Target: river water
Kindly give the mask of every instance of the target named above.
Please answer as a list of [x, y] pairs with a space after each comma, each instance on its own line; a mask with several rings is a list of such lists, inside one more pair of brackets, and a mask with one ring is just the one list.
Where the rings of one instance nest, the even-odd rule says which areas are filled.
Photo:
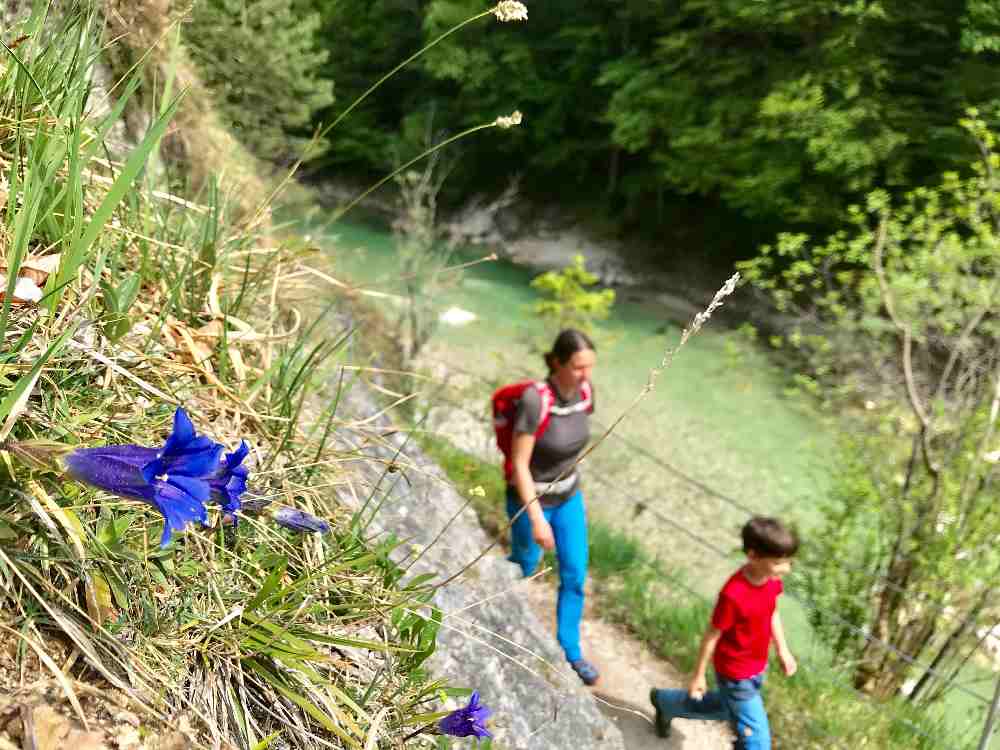
[[[655, 379], [655, 387], [635, 403], [668, 348], [677, 346], [681, 330], [656, 303], [619, 302], [597, 332], [598, 364], [594, 374], [599, 426], [607, 427], [626, 411], [627, 415], [587, 460], [586, 474], [595, 480], [590, 509], [646, 537], [663, 536], [709, 591], [729, 566], [711, 547], [730, 551], [738, 545], [738, 530], [751, 511], [782, 516], [809, 525], [827, 489], [822, 465], [834, 442], [820, 421], [783, 393], [787, 382], [764, 353], [715, 319], [685, 345]], [[441, 323], [423, 361], [424, 366], [472, 372], [488, 382], [459, 379], [455, 391], [441, 397], [484, 407], [491, 383], [544, 373], [539, 349], [556, 331], [533, 314], [531, 305], [541, 298], [529, 285], [534, 272], [502, 260], [467, 267], [456, 284], [439, 295], [439, 309], [470, 320], [460, 325]], [[318, 239], [332, 256], [333, 274], [383, 294], [400, 292], [393, 240], [389, 232], [362, 224], [340, 223]], [[622, 489], [651, 512], [602, 504], [600, 486]], [[488, 254], [474, 249], [455, 258], [457, 264]], [[376, 300], [392, 315], [393, 299]], [[704, 307], [710, 300], [710, 294], [690, 302]]]

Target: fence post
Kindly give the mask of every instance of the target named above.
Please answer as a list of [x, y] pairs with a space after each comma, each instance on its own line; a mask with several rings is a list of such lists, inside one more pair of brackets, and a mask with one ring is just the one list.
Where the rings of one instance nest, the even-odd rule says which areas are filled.
[[993, 730], [994, 724], [995, 723], [1000, 705], [1000, 678], [998, 678], [994, 694], [989, 710], [987, 714], [986, 721], [978, 748], [978, 750], [987, 750]]

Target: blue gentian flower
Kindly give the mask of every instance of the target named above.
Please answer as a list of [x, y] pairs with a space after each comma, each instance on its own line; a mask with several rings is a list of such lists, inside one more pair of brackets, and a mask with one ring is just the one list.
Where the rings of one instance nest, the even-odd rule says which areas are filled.
[[220, 464], [209, 481], [210, 492], [212, 499], [219, 503], [224, 512], [231, 515], [240, 510], [241, 506], [241, 497], [246, 490], [249, 471], [242, 463], [249, 453], [249, 448], [245, 441], [241, 441], [239, 448], [221, 459]]
[[479, 692], [474, 690], [467, 705], [454, 711], [440, 721], [438, 727], [442, 733], [457, 737], [463, 737], [474, 736], [478, 738], [492, 738], [491, 733], [485, 728], [485, 722], [492, 713], [490, 709], [479, 703]]
[[290, 529], [302, 532], [313, 532], [326, 533], [331, 529], [326, 521], [306, 512], [285, 506], [278, 506], [270, 510], [270, 517], [280, 525]]
[[[173, 430], [161, 450], [134, 445], [126, 445], [76, 449], [63, 458], [63, 464], [70, 476], [77, 480], [117, 495], [146, 502], [157, 508], [165, 518], [161, 546], [168, 544], [174, 531], [182, 531], [191, 522], [207, 523], [206, 503], [211, 495], [211, 481], [220, 471], [224, 447], [205, 436], [198, 436], [186, 412], [180, 408], [175, 411]], [[241, 457], [230, 473], [228, 461], [222, 472], [232, 474], [226, 485], [235, 478]], [[245, 483], [245, 469], [240, 479]]]

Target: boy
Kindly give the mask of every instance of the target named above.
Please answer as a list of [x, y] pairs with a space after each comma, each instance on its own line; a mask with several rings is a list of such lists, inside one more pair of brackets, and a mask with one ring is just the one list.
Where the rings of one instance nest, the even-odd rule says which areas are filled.
[[[742, 529], [743, 548], [748, 562], [730, 577], [720, 592], [710, 624], [703, 637], [695, 670], [687, 691], [651, 689], [650, 698], [656, 712], [656, 729], [660, 737], [668, 737], [672, 718], [730, 721], [736, 734], [735, 747], [741, 750], [771, 750], [770, 727], [760, 692], [767, 664], [770, 641], [774, 641], [784, 672], [790, 676], [796, 672], [797, 664], [786, 643], [776, 601], [783, 590], [781, 577], [790, 571], [792, 559], [800, 544], [795, 534], [774, 518], [754, 517]], [[706, 671], [710, 658], [714, 662], [718, 690], [706, 693]]]

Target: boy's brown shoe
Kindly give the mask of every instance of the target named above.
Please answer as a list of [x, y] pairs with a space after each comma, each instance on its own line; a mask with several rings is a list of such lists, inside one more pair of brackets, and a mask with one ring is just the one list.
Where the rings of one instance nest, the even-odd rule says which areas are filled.
[[661, 710], [656, 699], [657, 689], [652, 687], [649, 694], [649, 699], [655, 710], [655, 724], [657, 735], [662, 738], [666, 738], [670, 736], [671, 730], [671, 720], [664, 715]]

